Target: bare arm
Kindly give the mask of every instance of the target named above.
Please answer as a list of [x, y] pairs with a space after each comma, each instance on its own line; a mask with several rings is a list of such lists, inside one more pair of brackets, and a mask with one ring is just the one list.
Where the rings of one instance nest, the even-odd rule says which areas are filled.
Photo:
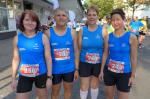
[[17, 45], [18, 40], [18, 36], [15, 36], [13, 42], [13, 53], [12, 66], [12, 79], [16, 79], [17, 71], [19, 65], [20, 59]]
[[78, 34], [78, 38], [77, 41], [78, 39], [78, 43], [79, 53], [82, 47], [82, 30], [80, 29]]
[[131, 62], [132, 72], [131, 77], [135, 77], [136, 68], [137, 62], [137, 49], [138, 43], [137, 38], [133, 35], [132, 34], [130, 38], [131, 48]]
[[53, 75], [52, 74], [52, 60], [50, 50], [50, 46], [48, 38], [46, 35], [43, 35], [43, 41], [45, 52], [44, 50], [45, 54], [44, 52], [45, 56], [45, 58], [48, 71], [47, 74], [49, 76]]
[[[78, 55], [80, 56], [80, 52], [82, 47], [82, 29], [80, 29], [78, 33], [77, 44], [78, 42], [78, 50], [79, 48]], [[79, 58], [78, 56], [78, 61], [80, 61], [80, 57]]]
[[77, 71], [79, 67], [79, 52], [77, 42], [77, 35], [75, 30], [72, 30], [72, 34], [74, 46], [74, 50], [75, 58], [75, 64]]
[[102, 58], [101, 71], [102, 72], [103, 72], [104, 66], [105, 66], [108, 55], [108, 34], [106, 26], [107, 25], [103, 26], [103, 31], [104, 45], [104, 49]]

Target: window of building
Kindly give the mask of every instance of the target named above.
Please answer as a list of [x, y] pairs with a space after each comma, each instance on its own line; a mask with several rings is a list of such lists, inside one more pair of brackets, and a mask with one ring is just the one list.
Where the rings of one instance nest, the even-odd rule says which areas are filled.
[[6, 7], [6, 0], [0, 0], [0, 7]]
[[8, 11], [6, 7], [6, 0], [0, 0], [0, 31], [3, 31], [8, 30], [8, 19], [7, 14], [8, 16]]
[[24, 10], [28, 9], [26, 10], [32, 10], [33, 8], [33, 4], [27, 1], [22, 2], [24, 3]]

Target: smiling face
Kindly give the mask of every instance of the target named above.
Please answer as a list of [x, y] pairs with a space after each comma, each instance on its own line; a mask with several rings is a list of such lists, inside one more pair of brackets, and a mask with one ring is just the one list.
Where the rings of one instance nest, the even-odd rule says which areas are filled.
[[57, 25], [64, 26], [67, 24], [68, 20], [68, 16], [66, 12], [62, 10], [59, 10], [55, 12], [54, 18], [56, 22]]
[[89, 25], [93, 25], [96, 24], [97, 20], [98, 20], [98, 16], [96, 11], [92, 9], [90, 9], [87, 14], [87, 20]]
[[20, 26], [19, 24], [19, 29], [24, 32], [25, 31], [36, 31], [37, 32], [40, 28], [40, 22], [38, 17], [35, 12], [34, 12], [30, 10], [27, 10], [23, 12], [20, 18], [20, 23], [19, 21]]
[[38, 22], [34, 21], [33, 20], [29, 14], [26, 14], [23, 20], [23, 24], [25, 32], [26, 31], [34, 31], [37, 25], [37, 23]]
[[121, 16], [120, 14], [113, 14], [112, 17], [111, 21], [112, 25], [113, 26], [115, 30], [122, 29], [124, 26], [124, 21]]

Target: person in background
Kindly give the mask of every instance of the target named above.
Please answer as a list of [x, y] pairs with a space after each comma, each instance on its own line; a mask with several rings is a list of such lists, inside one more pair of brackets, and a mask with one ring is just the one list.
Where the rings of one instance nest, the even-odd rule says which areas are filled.
[[[28, 10], [27, 10], [23, 12], [20, 18], [19, 28], [21, 31], [14, 37], [13, 46], [14, 47], [12, 65], [12, 79], [11, 86], [13, 90], [16, 90], [16, 99], [29, 99], [30, 94], [32, 89], [33, 83], [35, 84], [37, 95], [39, 99], [48, 99], [48, 97], [46, 87], [48, 88], [51, 87], [52, 82], [51, 75], [51, 56], [49, 51], [50, 49], [48, 38], [41, 32], [39, 32], [40, 22], [38, 17], [35, 12]], [[17, 84], [16, 76], [18, 72], [19, 74], [18, 82]]]
[[110, 15], [107, 15], [106, 18], [107, 23], [105, 24], [107, 24], [107, 28], [108, 34], [112, 33], [114, 31], [114, 27], [113, 29], [111, 22], [111, 18]]
[[144, 26], [143, 25], [142, 22], [139, 21], [137, 16], [136, 15], [130, 23], [129, 26], [129, 31], [133, 34], [137, 36], [137, 39], [139, 39], [139, 33], [140, 27]]
[[144, 17], [143, 18], [141, 21], [143, 24], [144, 25], [140, 28], [140, 32], [139, 43], [139, 48], [143, 48], [145, 46], [142, 44], [145, 38], [145, 34], [146, 35], [148, 31], [147, 22], [146, 23], [147, 19], [146, 16]]
[[53, 22], [53, 18], [50, 16], [48, 16], [48, 21], [47, 25], [48, 27], [52, 27], [54, 23]]

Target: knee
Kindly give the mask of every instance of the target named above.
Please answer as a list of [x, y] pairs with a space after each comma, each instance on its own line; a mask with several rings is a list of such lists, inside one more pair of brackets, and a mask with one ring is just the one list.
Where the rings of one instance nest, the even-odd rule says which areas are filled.
[[81, 84], [81, 90], [83, 91], [87, 91], [89, 89], [89, 85], [83, 84]]
[[114, 94], [112, 93], [106, 92], [106, 99], [114, 99]]
[[91, 82], [91, 88], [95, 89], [99, 87], [99, 81], [95, 80]]
[[52, 90], [51, 94], [53, 95], [51, 96], [59, 96], [59, 89], [57, 92], [56, 90]]

